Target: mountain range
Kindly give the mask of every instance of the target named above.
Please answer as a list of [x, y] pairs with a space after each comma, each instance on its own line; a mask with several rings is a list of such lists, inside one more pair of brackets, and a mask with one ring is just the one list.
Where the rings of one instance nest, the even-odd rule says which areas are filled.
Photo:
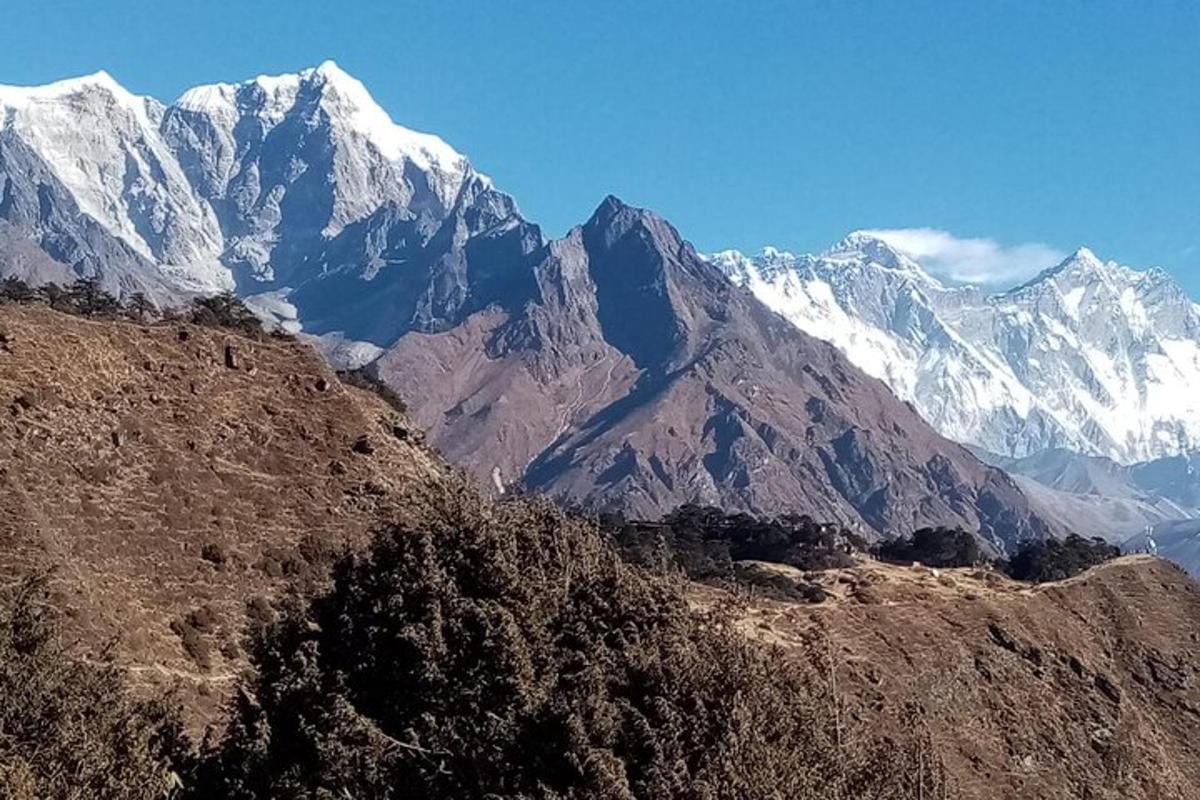
[[795, 256], [769, 247], [753, 259], [731, 250], [710, 257], [737, 283], [804, 330], [839, 346], [860, 368], [881, 379], [945, 436], [1003, 456], [1019, 458], [1058, 448], [1129, 464], [1183, 454], [1200, 446], [1200, 400], [1188, 389], [1200, 380], [1200, 309], [1168, 274], [1160, 270], [1138, 271], [1100, 259], [1084, 247], [1022, 286], [992, 295], [975, 286], [948, 286], [902, 252], [870, 233], [855, 233], [820, 255]]
[[0, 272], [38, 283], [91, 275], [116, 294], [140, 291], [165, 306], [198, 294], [234, 289], [259, 314], [311, 339], [338, 368], [366, 368], [402, 394], [436, 446], [498, 492], [522, 486], [586, 505], [652, 516], [683, 502], [704, 502], [763, 512], [798, 510], [877, 532], [898, 532], [923, 524], [960, 524], [979, 531], [999, 550], [1018, 539], [1061, 532], [1064, 526], [1005, 475], [955, 442], [1013, 458], [1060, 447], [1125, 463], [1179, 454], [1200, 443], [1200, 414], [1183, 387], [1200, 372], [1200, 311], [1166, 275], [1105, 264], [1085, 250], [1026, 285], [1000, 295], [945, 284], [880, 238], [855, 233], [821, 256], [698, 254], [665, 219], [608, 197], [586, 223], [553, 242], [463, 156], [439, 139], [395, 125], [356, 79], [328, 62], [300, 73], [192, 88], [170, 105], [131, 94], [104, 73], [35, 88], [0, 87]]

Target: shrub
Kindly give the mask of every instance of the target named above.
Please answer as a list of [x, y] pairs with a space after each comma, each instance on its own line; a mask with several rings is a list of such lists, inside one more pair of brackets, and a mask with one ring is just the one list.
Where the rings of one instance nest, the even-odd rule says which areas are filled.
[[683, 505], [657, 523], [629, 522], [611, 516], [601, 522], [626, 557], [634, 563], [651, 567], [671, 566], [698, 580], [727, 579], [735, 577], [734, 562], [751, 560], [785, 564], [801, 570], [820, 570], [850, 566], [854, 563], [850, 554], [865, 547], [865, 542], [850, 532], [834, 525], [818, 523], [806, 515], [787, 515], [776, 518], [765, 518], [744, 514], [729, 514], [717, 508]]
[[26, 282], [11, 275], [0, 282], [0, 301], [16, 303], [28, 303], [36, 299], [36, 292], [30, 288]]
[[126, 313], [130, 318], [139, 322], [145, 322], [148, 318], [153, 316], [156, 310], [154, 303], [142, 292], [134, 292], [125, 299], [124, 305], [124, 309]]
[[961, 529], [940, 527], [919, 529], [909, 537], [886, 541], [873, 548], [873, 554], [879, 559], [898, 563], [919, 562], [927, 566], [939, 568], [965, 567], [978, 565], [986, 559], [975, 536]]
[[74, 311], [82, 316], [93, 317], [115, 317], [121, 310], [121, 306], [116, 298], [102, 289], [97, 278], [84, 278], [76, 281], [67, 291], [65, 300]]
[[71, 305], [68, 291], [56, 283], [51, 282], [39, 287], [38, 294], [50, 308], [67, 313], [74, 313], [75, 309]]
[[44, 580], [27, 580], [0, 593], [0, 796], [9, 800], [63, 800], [92, 797], [114, 800], [166, 800], [176, 779], [171, 762], [182, 764], [186, 756], [186, 744], [175, 716], [162, 702], [146, 703], [130, 699], [119, 670], [106, 659], [96, 663], [78, 661], [63, 649], [57, 616], [50, 610]]
[[696, 615], [677, 585], [625, 565], [594, 528], [543, 503], [519, 501], [489, 507], [465, 493], [450, 491], [421, 526], [395, 525], [379, 531], [366, 555], [347, 556], [336, 566], [332, 588], [309, 603], [294, 599], [252, 639], [257, 676], [233, 705], [230, 728], [203, 754], [193, 796], [242, 800], [290, 797], [609, 799], [938, 797], [937, 777], [919, 781], [911, 765], [928, 756], [922, 748], [870, 741], [851, 732], [830, 697], [804, 671], [735, 632], [724, 617]]
[[1033, 541], [1025, 543], [1004, 567], [1004, 571], [1014, 579], [1038, 583], [1062, 580], [1119, 556], [1120, 549], [1099, 538], [1087, 539], [1076, 534], [1071, 534], [1064, 540]]
[[195, 299], [191, 308], [190, 319], [195, 324], [230, 329], [254, 338], [260, 338], [263, 334], [261, 321], [244, 303], [231, 292], [224, 292], [219, 294]]

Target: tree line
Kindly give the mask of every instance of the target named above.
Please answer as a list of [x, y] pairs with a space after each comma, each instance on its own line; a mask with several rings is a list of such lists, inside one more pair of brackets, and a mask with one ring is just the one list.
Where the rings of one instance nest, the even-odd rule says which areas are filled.
[[[24, 305], [41, 304], [60, 312], [96, 319], [126, 319], [145, 324], [184, 322], [233, 330], [251, 337], [261, 337], [264, 333], [261, 320], [232, 291], [196, 297], [183, 307], [157, 304], [143, 292], [131, 292], [119, 298], [104, 289], [96, 277], [81, 278], [65, 287], [54, 282], [33, 286], [11, 275], [0, 282], [0, 303]], [[272, 335], [282, 335], [277, 331], [272, 331]]]

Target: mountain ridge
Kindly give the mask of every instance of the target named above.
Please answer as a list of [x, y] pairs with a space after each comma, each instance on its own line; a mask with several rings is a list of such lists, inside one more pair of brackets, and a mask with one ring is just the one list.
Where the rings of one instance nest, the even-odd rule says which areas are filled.
[[[6, 187], [0, 218], [76, 274], [94, 276], [110, 291], [144, 291], [160, 302], [230, 287], [287, 330], [314, 336], [321, 350], [347, 367], [367, 364], [410, 399], [437, 444], [495, 488], [522, 483], [576, 501], [606, 505], [620, 498], [638, 513], [661, 513], [682, 500], [708, 499], [745, 508], [778, 509], [788, 503], [879, 531], [906, 529], [920, 521], [980, 528], [994, 547], [1053, 530], [1026, 503], [1016, 486], [930, 432], [912, 410], [859, 374], [832, 349], [801, 336], [752, 298], [744, 297], [662, 218], [608, 197], [586, 223], [554, 243], [521, 215], [516, 203], [440, 140], [396, 126], [359, 83], [330, 62], [299, 73], [195, 88], [169, 106], [145, 102], [147, 110], [111, 113], [113, 90], [105, 79], [66, 85], [68, 104], [41, 103], [32, 117], [17, 108], [0, 137], [0, 177]], [[75, 154], [92, 170], [133, 189], [98, 184], [104, 213], [98, 223], [76, 201], [79, 175], [61, 181], [61, 153]], [[47, 140], [36, 115], [94, 123], [60, 127]], [[193, 248], [203, 263], [169, 264], [166, 256]], [[884, 451], [908, 438], [920, 457]], [[875, 418], [845, 404], [856, 393]], [[655, 413], [676, 420], [660, 433]]]

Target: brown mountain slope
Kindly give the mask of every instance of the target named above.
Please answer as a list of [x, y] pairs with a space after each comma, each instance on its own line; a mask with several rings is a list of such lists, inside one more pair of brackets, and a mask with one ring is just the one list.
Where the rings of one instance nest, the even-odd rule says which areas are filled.
[[[814, 607], [760, 600], [741, 607], [746, 632], [781, 646], [788, 655], [819, 663], [842, 691], [854, 696], [867, 725], [886, 724], [905, 703], [916, 703], [956, 784], [954, 797], [1022, 800], [1063, 798], [1185, 800], [1196, 797], [1200, 771], [1194, 743], [1200, 740], [1200, 587], [1172, 564], [1146, 556], [1131, 555], [1064, 582], [1032, 588], [985, 572], [884, 566], [873, 562], [819, 576], [834, 598]], [[713, 590], [697, 591], [701, 604], [728, 597]]]
[[934, 432], [905, 404], [845, 360], [833, 347], [804, 334], [731, 285], [660, 217], [608, 198], [588, 223], [545, 247], [535, 268], [535, 289], [524, 302], [491, 306], [445, 332], [406, 334], [372, 367], [409, 401], [415, 417], [449, 459], [498, 487], [515, 483], [592, 506], [618, 507], [639, 516], [656, 516], [685, 501], [763, 512], [799, 511], [879, 531], [903, 532], [924, 524], [962, 525], [1000, 543], [1052, 532], [1010, 478]]
[[224, 331], [188, 325], [139, 326], [131, 323], [91, 321], [43, 309], [0, 307], [0, 573], [53, 569], [54, 586], [74, 633], [93, 650], [115, 636], [120, 660], [149, 682], [181, 680], [192, 709], [209, 709], [245, 661], [237, 649], [248, 600], [268, 594], [346, 541], [360, 537], [384, 515], [392, 514], [401, 491], [421, 478], [442, 474], [442, 464], [409, 438], [403, 417], [372, 392], [342, 385], [307, 346], [290, 341], [252, 341]]

